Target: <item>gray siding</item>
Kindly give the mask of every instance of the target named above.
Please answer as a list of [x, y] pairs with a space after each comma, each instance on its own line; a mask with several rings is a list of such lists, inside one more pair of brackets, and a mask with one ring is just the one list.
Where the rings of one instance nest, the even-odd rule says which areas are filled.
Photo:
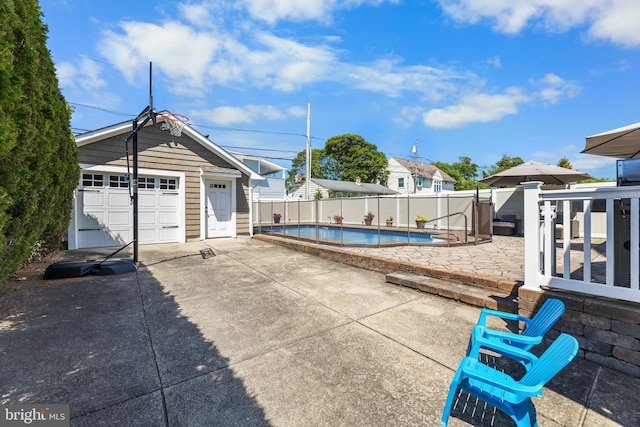
[[[235, 167], [183, 133], [181, 137], [173, 137], [168, 132], [149, 126], [140, 131], [138, 135], [139, 168], [154, 169], [185, 172], [185, 182], [180, 184], [185, 186], [185, 230], [187, 239], [200, 238], [200, 167], [214, 165], [219, 167], [235, 169]], [[121, 166], [126, 166], [125, 144], [124, 139], [127, 134], [121, 135], [79, 147], [79, 161], [84, 164]], [[248, 176], [244, 175], [236, 180], [237, 194], [236, 209], [237, 215], [236, 230], [238, 234], [245, 234], [249, 232], [249, 197]], [[129, 142], [130, 162], [132, 167], [132, 143]]]

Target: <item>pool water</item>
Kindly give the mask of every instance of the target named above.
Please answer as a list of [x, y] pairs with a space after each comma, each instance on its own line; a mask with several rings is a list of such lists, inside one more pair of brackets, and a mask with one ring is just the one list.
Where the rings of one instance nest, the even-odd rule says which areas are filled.
[[406, 231], [395, 231], [397, 230], [351, 228], [345, 227], [333, 227], [309, 225], [293, 226], [271, 226], [262, 230], [272, 233], [284, 234], [287, 236], [297, 237], [316, 238], [316, 231], [319, 239], [341, 242], [345, 244], [361, 244], [365, 245], [369, 244], [388, 243], [407, 243], [408, 239], [412, 243], [416, 243], [425, 244], [444, 241], [441, 239], [434, 239], [431, 234], [424, 232], [409, 232], [410, 238]]

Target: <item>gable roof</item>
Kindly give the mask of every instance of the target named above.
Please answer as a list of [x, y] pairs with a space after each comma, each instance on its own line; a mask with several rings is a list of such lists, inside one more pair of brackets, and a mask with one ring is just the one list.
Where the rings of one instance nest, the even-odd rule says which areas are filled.
[[236, 152], [230, 152], [232, 155], [242, 161], [246, 160], [253, 160], [259, 162], [259, 173], [264, 174], [268, 174], [286, 171], [288, 168], [278, 165], [259, 156]]
[[310, 181], [328, 190], [339, 192], [348, 193], [375, 194], [397, 194], [397, 192], [386, 187], [380, 184], [365, 183], [361, 183], [333, 180], [312, 178]]
[[[196, 130], [187, 124], [181, 131], [201, 145], [218, 156], [237, 169], [254, 180], [263, 180], [264, 178], [254, 171], [241, 161]], [[78, 147], [86, 146], [92, 143], [120, 135], [129, 134], [132, 130], [132, 121], [127, 121], [84, 133], [76, 136], [75, 140]], [[145, 127], [149, 126], [153, 126], [153, 122], [148, 122]], [[160, 115], [158, 122], [164, 121]]]
[[433, 165], [392, 157], [396, 161], [404, 167], [410, 171], [418, 176], [431, 179], [439, 172], [443, 179], [443, 181], [455, 183], [456, 180], [440, 169]]

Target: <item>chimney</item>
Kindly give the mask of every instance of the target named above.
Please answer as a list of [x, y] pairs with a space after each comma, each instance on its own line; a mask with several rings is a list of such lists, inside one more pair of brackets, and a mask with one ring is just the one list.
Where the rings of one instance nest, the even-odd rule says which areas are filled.
[[355, 179], [355, 183], [358, 185], [362, 184], [361, 183], [361, 179], [358, 175]]

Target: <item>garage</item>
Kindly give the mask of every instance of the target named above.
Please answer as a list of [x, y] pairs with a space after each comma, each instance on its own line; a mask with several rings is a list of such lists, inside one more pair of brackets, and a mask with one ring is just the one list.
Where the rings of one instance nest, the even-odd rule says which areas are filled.
[[[133, 241], [133, 209], [131, 201], [131, 191], [125, 174], [112, 171], [83, 170], [74, 205], [72, 224], [69, 237], [69, 248], [73, 249], [118, 246], [122, 246]], [[184, 231], [181, 210], [182, 203], [181, 176], [140, 174], [138, 180], [138, 235], [140, 244], [180, 242], [184, 241]]]

